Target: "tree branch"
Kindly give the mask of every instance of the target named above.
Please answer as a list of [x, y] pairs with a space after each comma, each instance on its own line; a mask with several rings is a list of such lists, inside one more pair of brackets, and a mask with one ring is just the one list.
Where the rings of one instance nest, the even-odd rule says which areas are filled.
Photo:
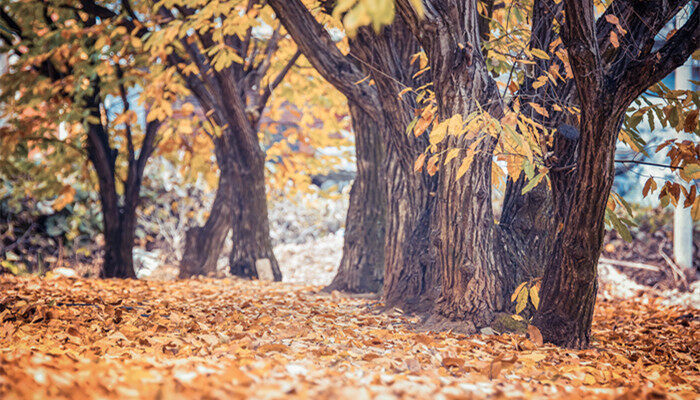
[[567, 49], [574, 74], [580, 98], [584, 102], [589, 101], [589, 95], [597, 94], [602, 85], [603, 73], [595, 27], [595, 20], [593, 0], [565, 0], [565, 31], [562, 39]]
[[340, 52], [328, 33], [299, 0], [268, 0], [268, 4], [273, 8], [276, 14], [303, 54], [325, 79], [346, 96], [350, 101], [354, 102], [370, 115], [376, 115], [376, 110], [380, 108], [380, 103], [375, 89], [369, 86], [368, 82], [359, 83], [367, 74], [351, 60]]
[[282, 82], [284, 78], [294, 65], [301, 54], [301, 50], [297, 50], [293, 56], [284, 67], [276, 77], [266, 86], [263, 94], [260, 99], [258, 107], [258, 112], [261, 114], [263, 110], [266, 105], [269, 98], [276, 87]]
[[648, 55], [639, 61], [631, 62], [620, 80], [619, 101], [628, 104], [640, 95], [650, 86], [661, 80], [683, 64], [700, 46], [700, 10], [696, 8], [690, 17], [678, 31], [657, 51]]

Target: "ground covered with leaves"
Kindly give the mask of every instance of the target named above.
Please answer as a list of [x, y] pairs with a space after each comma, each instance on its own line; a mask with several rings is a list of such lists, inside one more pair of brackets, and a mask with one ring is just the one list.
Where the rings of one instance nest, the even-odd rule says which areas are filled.
[[397, 310], [387, 312], [374, 300], [319, 293], [319, 287], [226, 279], [164, 282], [121, 280], [85, 280], [56, 277], [40, 278], [0, 276], [0, 398], [261, 398], [350, 398], [354, 400], [408, 398], [462, 399], [487, 397], [618, 398], [697, 398], [700, 388], [700, 320], [695, 309], [666, 306], [647, 293], [628, 300], [598, 301], [593, 330], [593, 348], [582, 352], [555, 348], [516, 334], [466, 336], [448, 332], [420, 332], [418, 318], [404, 316]]

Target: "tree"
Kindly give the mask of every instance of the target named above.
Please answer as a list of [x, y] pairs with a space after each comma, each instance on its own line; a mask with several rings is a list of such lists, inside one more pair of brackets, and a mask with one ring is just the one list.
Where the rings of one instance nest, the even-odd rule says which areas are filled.
[[[334, 51], [328, 41], [315, 39], [322, 36], [321, 27], [311, 29], [314, 21], [300, 2], [282, 2], [270, 1], [278, 16], [315, 67], [350, 99], [365, 101], [371, 96], [380, 100], [368, 103], [367, 108], [378, 107], [383, 111], [372, 115], [383, 118], [386, 155], [384, 164], [387, 198], [385, 257], [383, 300], [389, 306], [397, 306], [407, 310], [428, 310], [439, 296], [439, 272], [435, 266], [435, 254], [430, 243], [431, 223], [435, 206], [436, 174], [415, 174], [414, 162], [429, 144], [426, 134], [434, 118], [434, 109], [427, 105], [419, 117], [414, 117], [416, 109], [424, 106], [431, 92], [431, 72], [420, 46], [402, 19], [397, 19], [377, 33], [372, 29], [351, 23], [367, 19], [348, 9], [349, 2], [339, 3], [333, 15], [343, 19], [351, 34], [349, 54], [345, 56]], [[545, 245], [529, 248], [527, 244], [539, 241], [547, 221], [540, 221], [540, 227], [536, 229], [528, 222], [538, 217], [550, 202], [541, 202], [543, 189], [522, 195], [524, 177], [515, 185], [509, 185], [503, 219], [508, 221], [510, 227], [509, 234], [498, 237], [508, 242], [502, 246], [509, 252], [507, 260], [512, 264], [518, 278], [534, 279], [538, 257], [543, 257]], [[347, 85], [362, 76], [365, 72], [375, 85], [361, 91]], [[328, 1], [322, 3], [329, 14], [336, 6], [336, 2]], [[359, 71], [354, 78], [335, 71], [351, 71], [353, 67]], [[335, 281], [345, 279], [343, 263]], [[389, 2], [391, 14], [393, 20], [393, 2]], [[407, 134], [407, 128], [417, 135]], [[379, 14], [379, 18], [385, 18], [386, 14]]]
[[[603, 16], [596, 21], [593, 2], [584, 0], [564, 1], [565, 19], [563, 40], [570, 58], [581, 109], [576, 167], [565, 174], [552, 176], [556, 217], [564, 228], [558, 233], [551, 259], [546, 268], [542, 284], [542, 303], [534, 321], [547, 341], [568, 347], [581, 348], [588, 346], [597, 286], [596, 269], [602, 245], [606, 204], [614, 178], [614, 149], [625, 113], [631, 103], [650, 87], [684, 63], [700, 46], [700, 19], [697, 7], [683, 25], [657, 50], [653, 50], [656, 36], [663, 26], [691, 1], [641, 3], [617, 0], [611, 3]], [[677, 161], [678, 166], [694, 165], [697, 169], [697, 155], [692, 154], [695, 146], [691, 146], [691, 153]], [[605, 33], [602, 37], [596, 34], [602, 29]]]
[[[578, 231], [568, 247], [582, 242], [581, 234], [591, 239], [599, 253], [604, 217], [616, 223], [614, 214], [605, 212], [612, 176], [608, 179], [607, 188], [589, 198], [602, 208], [580, 214], [583, 219], [595, 215], [596, 226], [571, 226], [568, 218], [545, 219], [530, 231], [511, 229], [533, 219], [535, 207], [523, 214], [523, 207], [538, 197], [521, 197], [537, 186], [542, 193], [542, 206], [552, 205], [556, 211], [564, 197], [589, 195], [586, 185], [569, 180], [558, 186], [556, 176], [569, 176], [573, 166], [582, 163], [578, 129], [579, 119], [576, 91], [567, 53], [558, 34], [561, 9], [555, 2], [536, 1], [532, 10], [532, 33], [528, 41], [518, 40], [504, 52], [483, 43], [491, 35], [483, 20], [504, 19], [495, 15], [493, 2], [396, 1], [398, 13], [425, 50], [433, 78], [434, 100], [426, 103], [413, 131], [421, 135], [431, 124], [429, 148], [416, 161], [416, 169], [426, 168], [428, 173], [438, 175], [437, 204], [431, 220], [431, 241], [437, 248], [437, 261], [442, 288], [430, 324], [473, 331], [475, 327], [488, 325], [498, 311], [508, 311], [511, 307], [507, 299], [518, 280], [536, 275], [538, 268], [530, 268], [514, 258], [525, 251], [526, 260], [549, 260], [548, 255], [561, 251], [561, 231]], [[503, 98], [492, 75], [497, 54], [534, 66], [524, 70], [522, 85], [509, 80], [507, 88], [517, 96]], [[509, 178], [501, 223], [495, 224], [491, 204], [491, 184], [500, 168], [493, 166], [494, 155], [508, 163]], [[611, 33], [610, 27], [601, 22], [592, 30], [594, 39], [609, 41], [606, 54], [617, 54], [629, 49], [613, 50], [620, 47], [619, 36], [633, 29], [618, 27], [611, 17], [603, 20], [620, 30]], [[692, 146], [686, 143], [673, 146], [674, 165], [697, 165]], [[615, 140], [627, 107], [644, 90], [638, 90], [618, 111], [616, 123], [606, 128], [616, 132], [606, 152], [611, 166]], [[669, 14], [662, 17], [650, 15], [641, 25], [652, 26], [651, 40], [678, 9], [673, 5]], [[525, 240], [533, 231], [544, 238], [531, 251], [527, 251]], [[564, 307], [575, 310], [583, 296], [573, 295]], [[539, 184], [551, 176], [554, 188], [551, 195]], [[686, 59], [696, 46], [690, 39], [687, 50], [673, 60]], [[678, 186], [670, 189], [667, 183], [661, 196], [687, 189]], [[591, 252], [589, 273], [593, 274], [598, 252]], [[651, 14], [653, 7], [639, 6], [640, 10]], [[544, 278], [543, 286], [553, 287], [550, 278]], [[566, 203], [567, 212], [581, 209]], [[584, 290], [590, 297], [592, 278]], [[626, 141], [634, 146], [636, 139], [626, 135]], [[698, 125], [691, 110], [686, 117]], [[564, 344], [585, 347], [584, 341]], [[352, 21], [369, 20], [353, 14]], [[606, 12], [621, 6], [613, 2]], [[551, 340], [562, 331], [545, 336]], [[507, 26], [499, 31], [509, 36]], [[585, 162], [596, 164], [591, 155]], [[666, 69], [657, 80], [673, 69]], [[358, 8], [369, 7], [360, 1]]]
[[180, 275], [182, 277], [213, 272], [228, 232], [232, 232], [233, 247], [229, 260], [229, 269], [233, 275], [250, 278], [259, 278], [260, 260], [267, 260], [274, 280], [281, 280], [282, 276], [270, 241], [265, 186], [265, 155], [258, 138], [262, 114], [272, 93], [297, 61], [298, 51], [285, 59], [285, 54], [279, 50], [284, 37], [278, 26], [270, 35], [263, 35], [253, 30], [261, 25], [257, 18], [264, 20], [272, 26], [273, 22], [260, 13], [265, 12], [256, 1], [209, 1], [197, 9], [189, 8], [187, 1], [158, 6], [159, 28], [149, 40], [150, 49], [175, 67], [204, 110], [209, 122], [218, 166], [220, 171], [218, 189], [211, 212], [204, 226], [191, 229], [187, 234]]
[[[338, 140], [328, 140], [328, 131], [340, 128], [336, 116], [332, 113], [333, 95], [316, 89], [316, 78], [306, 72], [300, 87], [312, 92], [306, 96], [286, 96], [303, 102], [302, 108], [322, 103], [327, 112], [305, 122], [306, 133], [287, 129], [281, 133], [288, 139], [280, 141], [263, 143], [263, 128], [273, 131], [276, 122], [262, 119], [266, 108], [272, 100], [278, 109], [291, 109], [281, 98], [276, 100], [273, 94], [296, 64], [299, 56], [292, 42], [284, 38], [284, 33], [271, 18], [268, 10], [255, 1], [207, 1], [198, 9], [190, 8], [188, 1], [154, 5], [153, 11], [149, 2], [123, 2], [120, 8], [107, 8], [95, 2], [84, 0], [81, 9], [96, 17], [117, 19], [119, 24], [130, 30], [138, 29], [148, 35], [145, 44], [154, 63], [166, 65], [167, 85], [180, 93], [193, 95], [197, 106], [184, 102], [185, 114], [191, 114], [198, 105], [202, 110], [202, 115], [191, 115], [191, 123], [185, 124], [186, 129], [176, 126], [164, 129], [164, 142], [171, 150], [185, 144], [192, 160], [203, 166], [201, 149], [192, 149], [180, 135], [191, 135], [194, 127], [207, 134], [213, 143], [219, 172], [219, 182], [213, 206], [204, 226], [190, 229], [186, 237], [180, 272], [181, 277], [213, 273], [227, 235], [232, 230], [233, 250], [229, 258], [229, 267], [232, 274], [249, 278], [258, 277], [258, 268], [265, 268], [274, 280], [281, 280], [281, 274], [273, 253], [269, 233], [265, 187], [265, 162], [268, 157], [282, 163], [282, 168], [275, 168], [274, 177], [281, 182], [293, 178], [299, 184], [299, 163], [310, 164], [308, 155], [304, 161], [289, 151], [288, 140], [299, 141], [305, 146], [328, 146]], [[203, 171], [209, 181], [213, 171]], [[315, 169], [305, 165], [309, 175]], [[319, 136], [319, 124], [325, 131]]]
[[[427, 144], [426, 138], [407, 136], [404, 131], [413, 117], [416, 95], [404, 89], [423, 84], [425, 77], [416, 80], [413, 76], [419, 70], [418, 65], [411, 62], [411, 58], [418, 50], [417, 43], [399, 20], [379, 36], [367, 29], [349, 40], [349, 54], [343, 54], [317, 19], [324, 19], [322, 14], [312, 15], [308, 8], [299, 0], [287, 1], [270, 0], [269, 3], [303, 53], [320, 74], [348, 98], [357, 143], [358, 175], [354, 183], [348, 214], [344, 252], [338, 274], [329, 288], [354, 292], [378, 291], [383, 286], [383, 296], [387, 305], [398, 306], [407, 310], [420, 308], [429, 303], [427, 293], [435, 296], [427, 235], [430, 205], [434, 202], [430, 195], [433, 177], [413, 175], [413, 161]], [[323, 2], [322, 9], [329, 15], [336, 5], [334, 1]]]
[[[96, 174], [101, 205], [105, 240], [101, 277], [135, 278], [132, 256], [136, 216], [142, 177], [147, 162], [155, 147], [160, 120], [152, 113], [160, 109], [162, 102], [172, 98], [172, 94], [143, 74], [148, 64], [142, 52], [141, 31], [128, 32], [109, 19], [98, 19], [82, 12], [77, 4], [27, 1], [5, 3], [0, 10], [0, 18], [8, 29], [0, 34], [3, 44], [2, 52], [14, 57], [10, 70], [2, 79], [2, 95], [10, 134], [21, 137], [30, 133], [37, 135], [41, 150], [52, 153], [47, 143], [58, 145], [65, 140], [55, 135], [61, 123], [71, 135], [77, 135], [80, 139], [70, 140], [83, 147]], [[141, 124], [129, 96], [139, 91], [141, 102], [151, 111]], [[27, 123], [31, 123], [31, 130], [25, 130]]]

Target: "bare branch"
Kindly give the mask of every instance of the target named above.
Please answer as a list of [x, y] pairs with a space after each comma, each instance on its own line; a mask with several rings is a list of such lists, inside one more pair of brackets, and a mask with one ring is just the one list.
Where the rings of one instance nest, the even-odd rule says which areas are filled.
[[369, 86], [369, 82], [361, 82], [367, 74], [350, 59], [341, 53], [326, 30], [313, 16], [300, 0], [268, 0], [268, 4], [274, 9], [275, 13], [299, 47], [304, 55], [323, 77], [350, 100], [362, 108], [371, 116], [376, 115], [376, 110], [381, 108], [376, 90]]
[[619, 101], [629, 103], [639, 96], [650, 86], [661, 80], [680, 66], [700, 47], [700, 11], [696, 8], [691, 16], [679, 30], [657, 51], [636, 62], [631, 62], [620, 80], [621, 85]]
[[276, 87], [282, 82], [284, 78], [294, 65], [299, 57], [301, 56], [301, 51], [298, 49], [292, 57], [280, 72], [265, 88], [264, 92], [259, 101], [258, 107], [258, 111], [261, 115], [263, 110], [266, 105], [269, 98]]

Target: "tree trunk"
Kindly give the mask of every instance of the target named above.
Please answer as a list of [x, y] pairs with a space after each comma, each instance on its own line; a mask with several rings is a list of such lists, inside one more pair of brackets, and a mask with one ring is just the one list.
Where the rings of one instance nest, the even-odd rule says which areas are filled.
[[412, 159], [399, 160], [399, 154], [393, 150], [389, 155], [387, 173], [387, 195], [388, 199], [386, 244], [385, 249], [386, 266], [383, 299], [386, 306], [399, 308], [407, 312], [426, 312], [431, 309], [440, 292], [440, 281], [435, 262], [435, 254], [430, 245], [430, 223], [435, 201], [434, 193], [437, 180], [422, 174], [414, 173], [410, 168], [403, 168], [401, 164], [412, 164]]
[[555, 242], [552, 256], [546, 267], [542, 283], [541, 304], [532, 323], [540, 329], [545, 341], [570, 348], [586, 348], [590, 341], [590, 331], [597, 289], [597, 264], [604, 238], [604, 220], [606, 205], [614, 179], [614, 152], [622, 117], [621, 111], [610, 115], [583, 109], [582, 114], [581, 133], [576, 170], [552, 175], [555, 208], [558, 225], [563, 227]]
[[116, 212], [112, 211], [111, 206], [104, 207], [104, 198], [103, 201], [104, 237], [105, 238], [103, 266], [100, 275], [101, 278], [136, 278], [133, 262], [133, 250], [136, 218], [135, 209], [129, 210], [124, 207], [120, 207]]
[[[596, 13], [592, 1], [566, 0], [564, 4], [566, 15], [563, 42], [567, 49], [581, 106], [578, 152], [576, 162], [570, 165], [561, 165], [556, 173], [551, 175], [557, 226], [561, 228], [556, 239], [552, 257], [546, 268], [542, 283], [541, 304], [532, 323], [540, 329], [544, 340], [567, 347], [584, 348], [590, 344], [590, 332], [597, 287], [597, 264], [603, 242], [605, 209], [614, 179], [614, 150], [621, 124], [629, 104], [653, 84], [659, 81], [684, 62], [698, 48], [700, 41], [700, 15], [697, 9], [676, 33], [657, 52], [650, 52], [659, 29], [678, 11], [682, 4], [666, 3], [650, 6], [645, 5], [616, 8], [614, 4], [608, 9], [625, 19], [632, 18], [632, 23], [626, 24], [634, 30], [627, 34], [619, 51], [611, 50], [606, 39], [601, 40], [596, 31]], [[640, 56], [632, 43], [650, 43]], [[555, 138], [554, 156], [558, 157], [561, 152], [561, 138]]]
[[414, 93], [399, 94], [406, 87], [419, 87], [429, 82], [430, 72], [414, 78], [419, 66], [410, 62], [411, 56], [420, 50], [418, 43], [402, 21], [398, 19], [377, 34], [373, 29], [366, 27], [359, 29], [357, 36], [350, 41], [351, 52], [362, 61], [362, 65], [371, 65], [369, 72], [375, 82], [382, 110], [377, 116], [383, 118], [383, 136], [386, 152], [383, 166], [387, 197], [386, 228], [384, 251], [384, 280], [382, 299], [386, 307], [396, 307], [408, 312], [424, 312], [430, 309], [439, 293], [439, 277], [429, 243], [430, 223], [435, 197], [437, 177], [413, 172], [414, 160], [428, 147], [427, 134], [419, 137], [406, 133], [406, 128], [414, 117], [417, 104]]
[[[233, 190], [232, 199], [232, 217], [230, 221], [232, 230], [232, 249], [229, 259], [229, 268], [232, 275], [250, 279], [255, 278], [278, 281], [282, 281], [282, 275], [277, 261], [274, 255], [269, 230], [269, 224], [265, 183], [265, 158], [263, 152], [259, 151], [241, 158], [249, 161], [245, 166], [242, 161], [238, 163], [239, 167], [232, 171]], [[236, 148], [238, 155], [246, 149]]]
[[[439, 152], [449, 148], [469, 148], [478, 137], [481, 142], [474, 148], [473, 161], [462, 178], [456, 177], [460, 162], [453, 161], [441, 168], [437, 193], [438, 198], [432, 223], [431, 242], [436, 246], [442, 281], [442, 291], [431, 320], [440, 328], [451, 328], [473, 333], [477, 328], [489, 325], [496, 313], [508, 307], [507, 299], [514, 286], [515, 274], [498, 259], [495, 252], [497, 238], [491, 200], [492, 155], [496, 140], [486, 132], [479, 132], [469, 138], [450, 136], [438, 146]], [[476, 4], [466, 6], [470, 13], [465, 19], [464, 33], [455, 32], [441, 19], [436, 19], [439, 39], [428, 44], [429, 62], [433, 71], [439, 119], [444, 121], [457, 113], [465, 117], [474, 112], [483, 111], [495, 118], [502, 117], [502, 103], [495, 83], [488, 73], [480, 50], [476, 11]], [[464, 52], [454, 52], [459, 43], [468, 43]]]
[[330, 285], [326, 287], [325, 291], [337, 290], [354, 293], [374, 293], [381, 289], [384, 276], [384, 254], [386, 203], [384, 172], [382, 168], [384, 160], [383, 128], [361, 109], [350, 101], [349, 105], [356, 141], [357, 174], [350, 192], [350, 200], [347, 215], [342, 258], [336, 275]]
[[184, 252], [180, 265], [179, 278], [186, 278], [196, 275], [208, 275], [215, 272], [217, 264], [224, 246], [225, 240], [231, 228], [233, 185], [232, 178], [231, 163], [225, 161], [225, 157], [230, 156], [224, 151], [216, 151], [220, 172], [219, 181], [214, 201], [208, 218], [204, 225], [190, 228], [186, 233]]
[[[103, 218], [104, 252], [103, 264], [99, 274], [101, 278], [136, 278], [132, 254], [135, 226], [135, 206], [130, 208], [128, 204], [124, 207], [119, 207], [119, 197], [116, 190], [114, 174], [115, 170], [116, 151], [111, 150], [107, 134], [101, 125], [90, 125], [88, 129], [87, 151], [88, 157], [96, 172]], [[92, 114], [95, 118], [99, 118], [99, 106], [92, 106]], [[88, 99], [89, 104], [97, 104], [97, 95]], [[132, 191], [140, 189], [140, 179], [134, 187], [128, 188]]]

